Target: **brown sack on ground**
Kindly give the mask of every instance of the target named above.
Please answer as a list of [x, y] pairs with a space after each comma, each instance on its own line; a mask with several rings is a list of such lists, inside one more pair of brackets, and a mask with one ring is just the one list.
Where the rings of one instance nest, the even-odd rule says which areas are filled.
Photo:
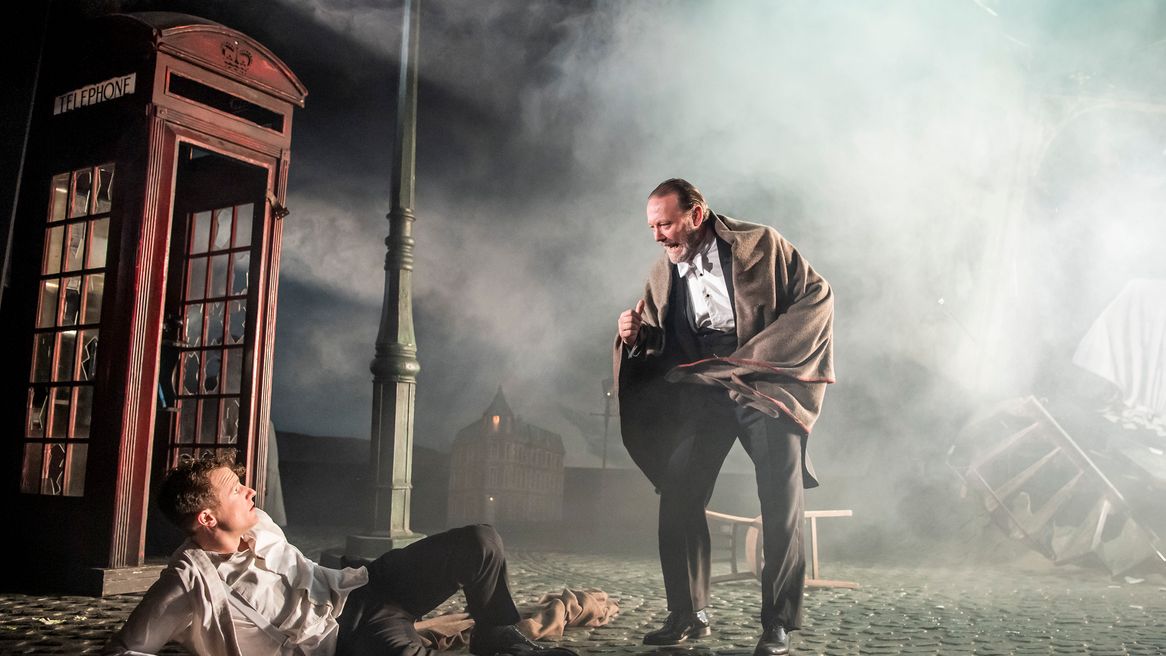
[[619, 608], [615, 601], [611, 600], [606, 593], [600, 590], [571, 590], [566, 588], [560, 593], [547, 593], [517, 626], [532, 639], [556, 638], [562, 636], [565, 628], [581, 626], [596, 627], [605, 625], [618, 614]]
[[[547, 593], [536, 604], [523, 610], [525, 618], [516, 625], [525, 634], [534, 640], [562, 637], [565, 627], [596, 627], [605, 625], [617, 615], [619, 610], [618, 604], [609, 598], [606, 592], [599, 590], [576, 590], [564, 589], [559, 593]], [[424, 640], [427, 647], [438, 650], [453, 649], [467, 644], [474, 622], [468, 613], [447, 613], [416, 622], [414, 627]]]
[[469, 635], [474, 623], [469, 613], [447, 613], [415, 622], [414, 627], [429, 649], [442, 650], [457, 648], [468, 644]]

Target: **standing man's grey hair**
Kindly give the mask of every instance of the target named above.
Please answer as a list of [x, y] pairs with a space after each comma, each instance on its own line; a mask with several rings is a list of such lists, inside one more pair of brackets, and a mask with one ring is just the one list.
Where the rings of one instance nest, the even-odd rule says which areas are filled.
[[679, 208], [685, 212], [691, 211], [693, 207], [700, 206], [704, 217], [708, 215], [708, 205], [703, 195], [692, 183], [680, 178], [671, 178], [662, 182], [649, 194], [649, 198], [663, 197], [673, 193], [677, 195]]

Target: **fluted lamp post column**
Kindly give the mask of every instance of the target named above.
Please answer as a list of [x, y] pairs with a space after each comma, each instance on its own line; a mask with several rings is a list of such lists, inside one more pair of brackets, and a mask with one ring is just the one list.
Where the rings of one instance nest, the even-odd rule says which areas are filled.
[[387, 217], [390, 225], [386, 246], [384, 298], [374, 358], [370, 366], [373, 378], [372, 422], [370, 455], [371, 501], [367, 535], [349, 535], [345, 555], [352, 560], [371, 560], [387, 550], [405, 545], [424, 537], [410, 529], [410, 514], [415, 388], [419, 366], [412, 315], [413, 225], [414, 220], [417, 65], [420, 0], [405, 0], [400, 65], [396, 134], [391, 184], [391, 210]]

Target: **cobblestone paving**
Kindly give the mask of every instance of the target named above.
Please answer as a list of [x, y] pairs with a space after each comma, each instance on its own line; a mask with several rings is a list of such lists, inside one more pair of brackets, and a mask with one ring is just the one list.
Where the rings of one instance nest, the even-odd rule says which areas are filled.
[[[795, 636], [795, 654], [865, 654], [1060, 654], [1121, 655], [1166, 654], [1166, 580], [1157, 574], [1140, 583], [1112, 581], [1097, 572], [1065, 569], [973, 568], [953, 570], [828, 563], [828, 576], [860, 582], [859, 590], [808, 590], [805, 628]], [[621, 613], [610, 625], [594, 629], [570, 629], [562, 641], [584, 654], [653, 654], [664, 655], [750, 654], [758, 633], [754, 617], [759, 597], [759, 585], [748, 581], [715, 585], [711, 613], [716, 633], [686, 649], [653, 650], [639, 644], [643, 633], [657, 627], [666, 614], [661, 595], [662, 587], [655, 558], [517, 551], [511, 554], [511, 584], [519, 605], [533, 602], [541, 593], [567, 588], [592, 587], [606, 590], [619, 600]], [[136, 604], [138, 596], [128, 595], [103, 599], [0, 594], [0, 654], [93, 654]], [[181, 650], [169, 647], [163, 654], [182, 654]], [[459, 607], [457, 599], [446, 605], [447, 610]]]

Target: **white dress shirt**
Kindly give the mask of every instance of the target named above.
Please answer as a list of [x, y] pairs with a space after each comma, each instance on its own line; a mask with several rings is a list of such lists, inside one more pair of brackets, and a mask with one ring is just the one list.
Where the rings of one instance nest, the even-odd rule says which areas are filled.
[[[121, 656], [153, 654], [170, 641], [181, 643], [190, 653], [229, 656], [275, 655], [288, 656], [306, 654], [328, 656], [334, 653], [338, 626], [336, 621], [350, 592], [368, 583], [367, 568], [332, 569], [319, 566], [286, 541], [281, 529], [262, 511], [258, 510], [260, 522], [245, 538], [248, 550], [223, 556], [209, 554], [190, 541], [181, 547], [122, 628], [105, 647], [103, 654]], [[278, 644], [228, 601], [233, 589], [287, 636], [284, 644]]]
[[691, 328], [698, 332], [716, 331], [721, 332], [731, 332], [736, 330], [735, 320], [723, 269], [721, 265], [718, 240], [711, 234], [689, 263], [680, 262], [676, 265], [680, 277], [686, 281], [688, 292], [688, 314]]

